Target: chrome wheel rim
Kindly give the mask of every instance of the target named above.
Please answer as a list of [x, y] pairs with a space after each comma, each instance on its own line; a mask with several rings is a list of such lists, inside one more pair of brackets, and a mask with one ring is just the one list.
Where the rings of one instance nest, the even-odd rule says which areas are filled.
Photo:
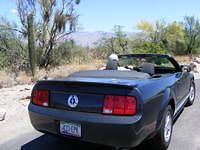
[[195, 90], [193, 84], [190, 89], [190, 97], [189, 95], [190, 102], [193, 102], [195, 97]]
[[170, 138], [171, 138], [172, 128], [172, 120], [170, 112], [168, 111], [167, 115], [166, 116], [165, 121], [164, 136], [165, 142], [169, 142]]

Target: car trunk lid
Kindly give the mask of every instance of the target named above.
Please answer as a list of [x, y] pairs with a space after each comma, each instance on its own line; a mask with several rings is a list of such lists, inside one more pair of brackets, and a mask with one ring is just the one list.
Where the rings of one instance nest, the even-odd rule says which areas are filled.
[[[136, 83], [133, 83], [133, 81], [126, 80], [112, 79], [108, 79], [88, 78], [90, 79], [84, 78], [64, 78], [66, 79], [58, 80], [50, 80], [38, 81], [38, 82], [34, 88], [34, 89], [38, 89], [49, 90], [50, 92], [50, 102], [49, 107], [60, 109], [64, 109], [73, 111], [90, 112], [97, 113], [101, 113], [105, 95], [128, 95], [132, 89], [136, 86]], [[77, 106], [72, 106], [76, 105], [77, 102]]]

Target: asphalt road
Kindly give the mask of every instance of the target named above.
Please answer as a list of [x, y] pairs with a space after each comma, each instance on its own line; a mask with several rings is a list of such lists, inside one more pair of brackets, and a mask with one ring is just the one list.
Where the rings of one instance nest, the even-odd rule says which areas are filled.
[[[197, 89], [197, 93], [195, 102], [193, 106], [187, 107], [185, 108], [177, 120], [174, 124], [174, 130], [172, 140], [170, 145], [169, 150], [200, 150], [200, 104], [199, 100], [200, 96], [199, 90], [200, 92], [200, 80], [197, 80], [196, 83]], [[0, 150], [14, 150], [18, 149], [27, 150], [47, 150], [45, 149], [52, 150], [75, 150], [79, 149], [96, 150], [100, 149], [103, 150], [111, 150], [112, 148], [93, 144], [85, 143], [80, 143], [69, 141], [64, 140], [60, 138], [56, 137], [50, 135], [42, 134], [36, 131], [31, 131], [30, 133], [23, 135], [20, 136], [5, 143], [1, 145], [0, 146]], [[151, 150], [147, 145], [143, 144], [138, 147], [133, 150]]]

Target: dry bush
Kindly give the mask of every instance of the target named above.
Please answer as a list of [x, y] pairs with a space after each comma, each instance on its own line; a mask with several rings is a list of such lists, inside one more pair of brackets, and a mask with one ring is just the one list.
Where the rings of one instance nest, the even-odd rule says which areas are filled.
[[[47, 74], [48, 77], [51, 78], [60, 78], [65, 77], [74, 72], [85, 70], [94, 70], [99, 68], [102, 67], [103, 63], [101, 60], [93, 60], [93, 61], [85, 63], [79, 64], [80, 63], [75, 63], [64, 65], [59, 66], [54, 68], [50, 70], [49, 71]], [[41, 70], [40, 75], [44, 75], [45, 71], [43, 70]]]

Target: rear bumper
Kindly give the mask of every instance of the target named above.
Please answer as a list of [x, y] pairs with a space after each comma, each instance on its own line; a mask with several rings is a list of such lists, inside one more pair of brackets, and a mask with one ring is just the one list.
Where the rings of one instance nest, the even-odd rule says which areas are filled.
[[109, 146], [118, 147], [132, 147], [136, 146], [142, 142], [147, 135], [144, 129], [142, 129], [141, 119], [141, 115], [129, 116], [110, 116], [98, 114], [81, 112], [75, 112], [71, 111], [61, 110], [50, 108], [46, 108], [34, 105], [30, 103], [29, 106], [29, 114], [31, 122], [35, 129], [40, 130], [38, 131], [50, 133], [63, 136], [67, 138], [75, 139], [73, 137], [65, 136], [60, 134], [59, 129], [60, 121], [72, 122], [81, 124], [82, 132], [82, 137], [77, 139], [83, 141], [100, 144]]

